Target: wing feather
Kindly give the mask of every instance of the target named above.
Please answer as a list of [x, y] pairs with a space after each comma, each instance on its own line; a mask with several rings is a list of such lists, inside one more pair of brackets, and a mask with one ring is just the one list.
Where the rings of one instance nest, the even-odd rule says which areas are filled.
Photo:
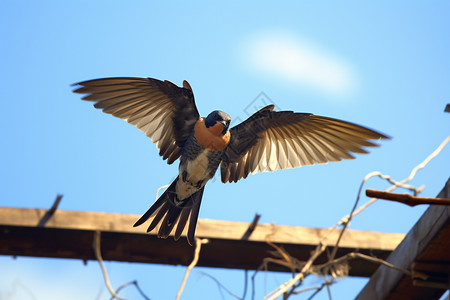
[[291, 111], [273, 111], [274, 105], [269, 105], [256, 113], [240, 124], [230, 129], [231, 135], [230, 143], [225, 151], [221, 165], [222, 182], [235, 182], [251, 173], [265, 172], [308, 165], [319, 164], [346, 159], [354, 159], [353, 153], [364, 154], [369, 152], [362, 147], [374, 147], [379, 146], [369, 140], [388, 139], [385, 135], [365, 127], [344, 121], [305, 113], [295, 113]]
[[199, 117], [190, 85], [186, 81], [181, 88], [168, 81], [162, 81], [150, 78], [116, 77], [90, 80], [74, 84], [78, 87], [73, 92], [87, 95], [81, 99], [95, 102], [94, 107], [114, 116], [122, 119], [133, 125], [150, 137], [160, 151], [160, 155], [170, 164], [174, 162], [180, 156], [182, 148]]

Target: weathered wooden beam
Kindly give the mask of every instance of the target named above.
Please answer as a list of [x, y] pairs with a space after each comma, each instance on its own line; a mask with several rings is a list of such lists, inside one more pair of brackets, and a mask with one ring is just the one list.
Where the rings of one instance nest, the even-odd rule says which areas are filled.
[[[385, 299], [394, 299], [398, 300], [409, 299], [438, 299], [449, 287], [450, 246], [450, 206], [431, 205], [409, 232], [397, 248], [387, 259], [387, 261], [403, 269], [409, 269], [429, 276], [426, 280], [418, 278], [414, 280], [412, 278], [385, 266], [380, 266], [376, 272], [372, 275], [370, 280], [360, 293], [356, 299], [368, 299], [372, 300]], [[440, 198], [449, 198], [450, 194], [450, 178], [446, 185], [437, 197]], [[446, 288], [443, 288], [442, 283], [447, 283]]]
[[[95, 260], [92, 244], [96, 230], [101, 232], [101, 247], [104, 260], [181, 265], [188, 265], [192, 260], [194, 247], [189, 246], [184, 236], [176, 243], [171, 237], [165, 240], [145, 232], [145, 227], [134, 228], [133, 224], [140, 216], [127, 214], [92, 212], [84, 212], [57, 210], [42, 228], [37, 226], [47, 210], [43, 209], [31, 209], [0, 207], [0, 255], [71, 258], [86, 260]], [[203, 238], [208, 238], [210, 243], [203, 245], [198, 266], [245, 269], [257, 269], [265, 258], [271, 256], [270, 251], [275, 250], [265, 242], [269, 237], [272, 242], [282, 246], [289, 254], [300, 260], [307, 260], [311, 252], [323, 236], [328, 233], [328, 229], [323, 229], [265, 224], [258, 224], [248, 240], [241, 240], [250, 223], [200, 219], [198, 224], [196, 235]], [[404, 234], [368, 232], [347, 229], [341, 241], [337, 257], [356, 250], [385, 259], [403, 238]], [[361, 260], [350, 261], [350, 276], [369, 276], [377, 268], [375, 264]], [[270, 263], [269, 270], [278, 271], [291, 271], [287, 268]], [[329, 245], [334, 245], [338, 235], [337, 231], [328, 238]], [[324, 256], [315, 261], [319, 264], [326, 262], [326, 257]]]

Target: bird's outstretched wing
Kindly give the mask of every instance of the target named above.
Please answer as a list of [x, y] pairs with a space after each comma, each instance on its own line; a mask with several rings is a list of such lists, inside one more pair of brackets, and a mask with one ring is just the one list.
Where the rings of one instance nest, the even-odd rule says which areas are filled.
[[135, 126], [146, 134], [160, 150], [159, 154], [170, 164], [180, 157], [182, 149], [196, 122], [199, 118], [199, 114], [195, 104], [193, 93], [189, 83], [184, 80], [182, 88], [169, 81], [161, 81], [156, 79], [148, 78], [116, 77], [118, 78], [109, 78], [97, 79], [81, 82], [73, 85], [78, 86], [74, 93], [89, 94], [81, 99], [96, 102], [94, 106], [104, 112], [120, 118]]
[[290, 111], [273, 111], [274, 105], [269, 105], [260, 110], [240, 124], [230, 129], [231, 135], [230, 143], [224, 154], [221, 166], [221, 176], [222, 182], [236, 182], [242, 178], [246, 178], [249, 173], [268, 172], [283, 169], [323, 163], [345, 159], [355, 159], [350, 153], [369, 153], [361, 147], [373, 147], [378, 146], [369, 140], [384, 139], [389, 138], [382, 134], [361, 126], [340, 120], [315, 115], [307, 113], [297, 113]]

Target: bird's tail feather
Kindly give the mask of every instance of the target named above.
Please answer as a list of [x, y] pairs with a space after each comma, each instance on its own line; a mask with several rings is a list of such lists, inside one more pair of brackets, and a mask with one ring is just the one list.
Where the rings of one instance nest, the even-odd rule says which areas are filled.
[[189, 219], [189, 224], [187, 238], [190, 245], [193, 245], [195, 232], [198, 216], [200, 206], [203, 193], [204, 187], [189, 197], [181, 201], [177, 199], [175, 189], [178, 178], [176, 178], [172, 183], [153, 205], [149, 209], [134, 225], [134, 227], [138, 226], [142, 224], [154, 215], [154, 217], [147, 231], [148, 232], [152, 231], [160, 222], [161, 224], [158, 233], [158, 237], [165, 238], [169, 236], [176, 224], [178, 224], [175, 233], [175, 240], [178, 240], [182, 233]]

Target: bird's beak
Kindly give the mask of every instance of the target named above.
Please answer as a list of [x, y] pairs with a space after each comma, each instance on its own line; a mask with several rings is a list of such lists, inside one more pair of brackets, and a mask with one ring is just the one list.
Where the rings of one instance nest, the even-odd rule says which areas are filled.
[[223, 120], [223, 121], [218, 122], [223, 125], [223, 129], [222, 134], [225, 134], [227, 131], [229, 127], [230, 122], [228, 121]]
[[224, 129], [228, 129], [230, 124], [230, 121], [224, 121], [226, 120], [220, 122], [224, 127]]

